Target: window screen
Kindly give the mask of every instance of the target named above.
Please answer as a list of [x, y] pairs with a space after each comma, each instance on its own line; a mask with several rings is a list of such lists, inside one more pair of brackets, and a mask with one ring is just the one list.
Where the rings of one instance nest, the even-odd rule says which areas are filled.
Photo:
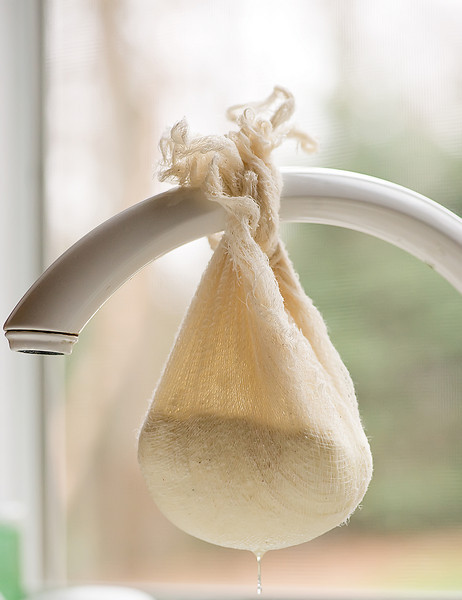
[[[193, 130], [205, 133], [226, 132], [225, 107], [267, 96], [276, 83], [290, 88], [297, 100], [296, 122], [320, 141], [320, 151], [307, 157], [288, 142], [276, 155], [279, 165], [332, 167], [364, 173], [405, 185], [462, 214], [461, 4], [455, 0], [287, 0], [283, 3], [266, 0], [203, 1], [95, 0], [91, 2], [49, 0], [47, 12], [47, 216], [50, 260], [92, 227], [122, 209], [163, 189], [154, 176], [158, 140], [165, 127], [186, 115]], [[352, 374], [375, 461], [374, 479], [364, 501], [347, 526], [335, 530], [310, 543], [266, 555], [262, 564], [264, 592], [287, 595], [314, 590], [343, 592], [350, 590], [462, 590], [462, 328], [462, 297], [427, 266], [402, 251], [362, 234], [320, 225], [286, 225], [282, 232], [305, 289], [324, 315], [332, 338]], [[180, 321], [211, 253], [204, 239], [163, 257], [124, 286], [93, 318], [66, 364], [65, 390], [48, 415], [48, 435], [52, 445], [49, 489], [65, 520], [65, 543], [53, 551], [63, 557], [70, 582], [107, 581], [145, 585], [160, 597], [170, 589], [198, 589], [206, 585], [251, 596], [256, 586], [256, 564], [251, 554], [210, 546], [175, 529], [156, 509], [146, 491], [136, 461], [136, 436]]]

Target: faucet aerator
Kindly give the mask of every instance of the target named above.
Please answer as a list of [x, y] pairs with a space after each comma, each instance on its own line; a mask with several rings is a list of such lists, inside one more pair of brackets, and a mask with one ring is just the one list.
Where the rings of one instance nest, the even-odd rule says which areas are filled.
[[78, 340], [78, 335], [57, 332], [29, 330], [10, 330], [5, 332], [11, 350], [26, 354], [45, 355], [67, 355], [71, 354], [74, 345]]

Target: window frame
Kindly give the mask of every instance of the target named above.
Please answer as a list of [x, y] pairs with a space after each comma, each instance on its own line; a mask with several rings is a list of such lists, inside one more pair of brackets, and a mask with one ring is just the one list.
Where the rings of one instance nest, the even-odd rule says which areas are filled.
[[[0, 308], [4, 321], [22, 295], [45, 267], [44, 165], [45, 93], [46, 85], [44, 58], [45, 0], [35, 0], [26, 2], [4, 2], [0, 4], [0, 48], [4, 59], [0, 92], [0, 161], [3, 167], [0, 182], [0, 218], [5, 225], [0, 238], [0, 274], [3, 285], [0, 289]], [[47, 456], [50, 450], [46, 427], [46, 414], [60, 384], [60, 365], [55, 360], [51, 365], [42, 357], [11, 353], [5, 338], [0, 348], [0, 372], [2, 385], [0, 399], [0, 474], [2, 481], [0, 492], [0, 519], [13, 522], [18, 529], [21, 551], [20, 561], [21, 583], [26, 592], [41, 589], [47, 583], [64, 579], [64, 521], [49, 490], [52, 475], [47, 467]]]

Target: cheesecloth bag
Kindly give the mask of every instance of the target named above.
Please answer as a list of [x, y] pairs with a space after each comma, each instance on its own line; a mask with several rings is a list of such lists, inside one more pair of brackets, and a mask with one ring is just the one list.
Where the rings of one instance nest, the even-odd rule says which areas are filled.
[[292, 95], [279, 87], [263, 103], [231, 108], [227, 114], [240, 128], [224, 136], [190, 137], [186, 121], [180, 121], [160, 143], [163, 156], [161, 179], [201, 188], [210, 201], [219, 202], [227, 212], [226, 226], [189, 308], [159, 382], [139, 436], [139, 463], [151, 494], [161, 511], [182, 530], [206, 541], [228, 547], [251, 550], [257, 554], [307, 541], [346, 521], [365, 494], [373, 470], [369, 445], [361, 424], [352, 381], [329, 337], [323, 319], [303, 290], [278, 234], [281, 177], [270, 159], [271, 151], [287, 137], [296, 137], [307, 150], [313, 145], [310, 138], [287, 125], [295, 107]]

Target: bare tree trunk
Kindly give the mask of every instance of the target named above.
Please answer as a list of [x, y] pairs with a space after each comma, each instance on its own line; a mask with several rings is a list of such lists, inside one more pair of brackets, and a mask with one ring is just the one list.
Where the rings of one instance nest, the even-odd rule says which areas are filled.
[[[153, 332], [152, 314], [157, 308], [151, 304], [149, 289], [149, 272], [138, 275], [115, 294], [94, 319], [82, 336], [80, 352], [74, 359], [75, 366], [68, 379], [67, 428], [68, 432], [68, 499], [73, 539], [70, 551], [79, 552], [78, 538], [91, 542], [91, 554], [70, 562], [78, 564], [85, 575], [121, 577], [120, 564], [130, 568], [129, 559], [136, 561], [137, 555], [146, 551], [146, 536], [141, 503], [150, 503], [138, 473], [136, 455], [136, 433], [146, 409], [146, 399], [154, 386], [160, 363], [158, 340], [166, 337], [159, 331]], [[152, 186], [153, 150], [156, 145], [154, 121], [155, 103], [154, 94], [147, 96], [146, 91], [155, 88], [137, 80], [130, 66], [142, 59], [133, 52], [124, 39], [123, 18], [130, 5], [123, 0], [96, 0], [95, 5], [101, 30], [102, 52], [100, 69], [106, 83], [107, 111], [102, 117], [103, 124], [95, 153], [101, 175], [107, 185], [115, 213], [149, 195]], [[152, 65], [146, 65], [146, 76], [156, 81], [156, 73]], [[71, 578], [80, 574], [71, 570]], [[167, 318], [165, 328], [172, 327]], [[162, 356], [167, 350], [162, 345]]]

